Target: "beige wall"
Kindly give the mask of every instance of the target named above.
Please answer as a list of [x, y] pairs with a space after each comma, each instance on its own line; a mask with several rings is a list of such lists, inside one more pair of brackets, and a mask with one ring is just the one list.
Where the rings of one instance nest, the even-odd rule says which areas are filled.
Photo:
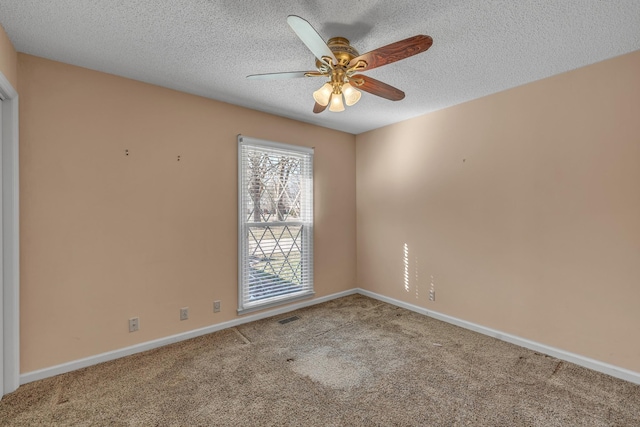
[[[23, 373], [237, 318], [237, 134], [315, 147], [315, 295], [323, 296], [355, 287], [355, 136], [97, 72], [19, 53], [21, 213], [21, 369]], [[128, 317], [140, 316], [141, 331], [128, 333]], [[179, 322], [179, 307], [190, 307], [190, 320]], [[222, 313], [212, 313], [213, 300], [222, 300]]]
[[[358, 285], [365, 289], [538, 342], [640, 372], [640, 130], [640, 50], [630, 54], [370, 132], [356, 137], [357, 177]], [[429, 303], [428, 294], [433, 281], [437, 301]]]
[[3, 27], [0, 24], [0, 71], [7, 79], [16, 91], [18, 86], [17, 77], [17, 54]]
[[[349, 289], [355, 286], [356, 164], [357, 159], [358, 286], [378, 293], [640, 372], [640, 311], [636, 308], [640, 295], [640, 101], [640, 51], [355, 137], [349, 135], [121, 78], [21, 54], [17, 55], [4, 33], [0, 32], [0, 68], [21, 95], [21, 367], [22, 373], [236, 318], [236, 134], [316, 147], [315, 169], [316, 183], [315, 282], [318, 297]], [[133, 335], [127, 332], [127, 318], [140, 315], [142, 329]], [[190, 306], [190, 319], [184, 323], [176, 319], [181, 306]], [[211, 309], [213, 299], [222, 299], [223, 312], [214, 316]], [[438, 297], [434, 303], [427, 300], [432, 281]]]

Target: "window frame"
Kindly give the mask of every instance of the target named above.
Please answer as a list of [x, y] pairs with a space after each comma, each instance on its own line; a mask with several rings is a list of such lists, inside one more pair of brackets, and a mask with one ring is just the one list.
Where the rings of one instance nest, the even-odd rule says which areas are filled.
[[[315, 293], [313, 275], [313, 229], [314, 225], [313, 202], [313, 192], [314, 182], [313, 165], [314, 149], [310, 147], [299, 146], [238, 135], [238, 277], [238, 314], [240, 315], [313, 297]], [[251, 226], [257, 226], [248, 220], [249, 214], [245, 193], [247, 192], [243, 153], [243, 146], [255, 147], [261, 150], [269, 151], [269, 150], [290, 152], [294, 156], [309, 156], [311, 160], [305, 161], [306, 172], [304, 177], [309, 178], [304, 187], [307, 194], [304, 205], [306, 209], [302, 216], [303, 220], [285, 223], [278, 221], [265, 222], [265, 229], [271, 224], [276, 227], [285, 224], [301, 226], [301, 247], [305, 248], [304, 252], [300, 251], [301, 255], [301, 274], [303, 278], [302, 290], [288, 294], [276, 295], [252, 302], [245, 300], [245, 289], [248, 285], [245, 274], [249, 267], [248, 231]]]

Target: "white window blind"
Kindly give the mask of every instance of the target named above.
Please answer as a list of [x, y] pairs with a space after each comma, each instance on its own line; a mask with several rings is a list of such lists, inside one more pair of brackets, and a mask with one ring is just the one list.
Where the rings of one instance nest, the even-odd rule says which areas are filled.
[[240, 135], [238, 139], [239, 181], [239, 302], [238, 313], [244, 313], [314, 295], [313, 286], [313, 149], [261, 140]]

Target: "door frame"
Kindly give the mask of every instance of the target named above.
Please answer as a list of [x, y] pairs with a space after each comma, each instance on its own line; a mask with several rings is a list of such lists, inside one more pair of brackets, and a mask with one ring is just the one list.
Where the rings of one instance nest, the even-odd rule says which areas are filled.
[[2, 256], [0, 260], [2, 267], [0, 302], [2, 306], [2, 314], [0, 334], [0, 383], [2, 390], [0, 397], [16, 390], [19, 385], [19, 330], [19, 284], [20, 276], [19, 253], [19, 134], [18, 117], [19, 113], [18, 94], [16, 90], [0, 71], [0, 93], [2, 113], [1, 175], [2, 191], [2, 230], [1, 234]]

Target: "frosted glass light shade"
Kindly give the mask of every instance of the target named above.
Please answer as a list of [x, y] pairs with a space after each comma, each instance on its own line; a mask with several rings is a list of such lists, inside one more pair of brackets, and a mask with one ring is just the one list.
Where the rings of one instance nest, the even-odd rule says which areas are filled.
[[315, 101], [319, 104], [323, 106], [327, 106], [331, 97], [333, 90], [333, 86], [329, 83], [325, 83], [322, 87], [313, 93], [313, 97]]
[[361, 97], [361, 93], [348, 83], [345, 83], [342, 87], [342, 91], [345, 98], [345, 102], [347, 106], [351, 106], [355, 104], [359, 101]]
[[329, 111], [334, 112], [340, 112], [345, 110], [345, 109], [342, 98], [342, 94], [337, 94], [333, 93], [331, 97], [331, 102], [329, 107]]

